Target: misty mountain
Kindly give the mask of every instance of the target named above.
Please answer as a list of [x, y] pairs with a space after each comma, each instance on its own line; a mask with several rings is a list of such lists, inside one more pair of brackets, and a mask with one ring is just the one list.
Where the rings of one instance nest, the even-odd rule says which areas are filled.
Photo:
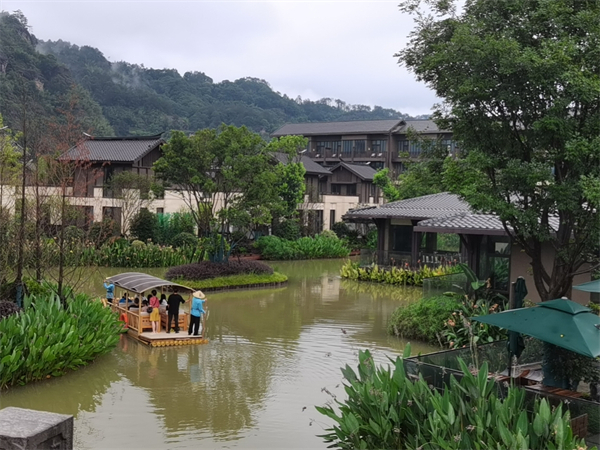
[[0, 112], [11, 127], [19, 129], [19, 100], [24, 92], [35, 97], [38, 110], [48, 115], [57, 115], [63, 103], [76, 97], [91, 132], [98, 134], [135, 135], [153, 134], [172, 129], [191, 131], [209, 127], [213, 128], [223, 123], [245, 126], [266, 135], [285, 123], [294, 122], [369, 120], [412, 117], [395, 110], [361, 105], [349, 105], [342, 101], [326, 98], [317, 101], [294, 99], [273, 90], [266, 80], [247, 78], [216, 83], [203, 72], [187, 72], [181, 76], [176, 69], [153, 69], [125, 62], [109, 62], [98, 49], [88, 46], [80, 46], [63, 41], [41, 41], [29, 33], [25, 16], [19, 13], [12, 14], [2, 13], [0, 17]]

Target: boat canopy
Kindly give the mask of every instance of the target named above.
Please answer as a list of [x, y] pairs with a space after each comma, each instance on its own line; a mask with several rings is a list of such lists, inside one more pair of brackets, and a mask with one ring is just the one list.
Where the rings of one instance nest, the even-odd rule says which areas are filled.
[[189, 287], [146, 274], [137, 272], [128, 272], [106, 278], [120, 288], [140, 294], [146, 291], [158, 288], [167, 287], [177, 287], [183, 290], [192, 291], [194, 290]]

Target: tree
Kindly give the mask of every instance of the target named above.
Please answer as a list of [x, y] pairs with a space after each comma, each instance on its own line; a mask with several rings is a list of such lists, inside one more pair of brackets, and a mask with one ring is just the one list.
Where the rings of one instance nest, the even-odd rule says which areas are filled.
[[131, 222], [142, 209], [146, 209], [150, 206], [154, 199], [152, 189], [152, 179], [148, 177], [129, 171], [124, 171], [113, 176], [109, 182], [110, 189], [114, 192], [114, 198], [119, 199], [121, 206], [123, 222], [122, 233], [128, 236]]
[[275, 198], [276, 173], [272, 170], [271, 157], [262, 138], [245, 127], [223, 125], [215, 130], [211, 129], [201, 130], [190, 136], [178, 131], [174, 131], [170, 140], [163, 148], [163, 155], [154, 165], [155, 174], [165, 185], [179, 193], [194, 217], [200, 235], [226, 235], [232, 226], [245, 231], [271, 222], [270, 208]]
[[301, 151], [307, 148], [308, 143], [308, 139], [301, 136], [284, 136], [284, 137], [273, 139], [268, 146], [268, 151], [283, 153], [285, 162], [277, 165], [275, 169], [277, 176], [277, 192], [281, 200], [281, 208], [273, 215], [291, 218], [297, 214], [298, 204], [303, 201], [306, 188], [305, 177], [306, 171], [301, 161]]
[[443, 177], [444, 161], [451, 156], [450, 150], [442, 137], [434, 138], [427, 137], [409, 129], [407, 136], [411, 143], [417, 145], [420, 150], [418, 158], [412, 158], [407, 152], [400, 154], [402, 162], [406, 170], [400, 174], [395, 182], [390, 178], [388, 169], [383, 169], [374, 175], [374, 184], [380, 188], [386, 201], [395, 201], [443, 192], [447, 189]]
[[[468, 0], [461, 14], [456, 14], [453, 1], [428, 1], [436, 17], [421, 12], [418, 0], [408, 0], [401, 4], [401, 10], [416, 14], [416, 28], [411, 34], [408, 46], [398, 53], [399, 60], [435, 91], [443, 101], [434, 114], [439, 126], [452, 130], [455, 138], [461, 142], [463, 159], [446, 163], [445, 174], [450, 187], [477, 211], [497, 213], [511, 239], [520, 245], [531, 259], [535, 286], [543, 301], [569, 294], [573, 277], [590, 258], [590, 249], [597, 250], [600, 230], [598, 215], [598, 191], [600, 170], [600, 3], [592, 1], [566, 0], [547, 1], [529, 0]], [[548, 267], [542, 263], [543, 249], [549, 245], [554, 249], [553, 263]]]

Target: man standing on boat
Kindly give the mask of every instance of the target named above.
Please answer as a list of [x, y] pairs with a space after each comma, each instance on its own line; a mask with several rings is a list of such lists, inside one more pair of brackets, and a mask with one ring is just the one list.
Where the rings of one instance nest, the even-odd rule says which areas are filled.
[[115, 287], [111, 280], [105, 279], [104, 282], [104, 287], [106, 290], [106, 298], [108, 303], [112, 303], [113, 301], [114, 295], [114, 291]]
[[178, 292], [178, 288], [174, 286], [173, 293], [168, 297], [167, 304], [168, 317], [167, 324], [167, 328], [166, 332], [170, 334], [171, 326], [171, 322], [174, 318], [174, 325], [175, 333], [179, 333], [179, 308], [180, 304], [185, 303], [185, 301]]

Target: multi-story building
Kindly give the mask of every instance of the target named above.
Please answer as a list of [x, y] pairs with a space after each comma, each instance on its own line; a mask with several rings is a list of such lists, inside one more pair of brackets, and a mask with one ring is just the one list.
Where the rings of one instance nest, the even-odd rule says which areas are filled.
[[[326, 167], [332, 167], [341, 162], [368, 165], [376, 170], [384, 168], [389, 168], [392, 175], [399, 175], [403, 170], [403, 163], [407, 156], [414, 159], [421, 154], [422, 139], [440, 139], [443, 145], [447, 145], [452, 154], [455, 150], [455, 145], [453, 141], [451, 132], [439, 129], [432, 120], [408, 120], [392, 119], [388, 120], [308, 123], [286, 124], [273, 133], [272, 137], [278, 137], [292, 135], [300, 135], [308, 138], [309, 142], [306, 155], [316, 162]], [[421, 139], [413, 138], [417, 133]]]

